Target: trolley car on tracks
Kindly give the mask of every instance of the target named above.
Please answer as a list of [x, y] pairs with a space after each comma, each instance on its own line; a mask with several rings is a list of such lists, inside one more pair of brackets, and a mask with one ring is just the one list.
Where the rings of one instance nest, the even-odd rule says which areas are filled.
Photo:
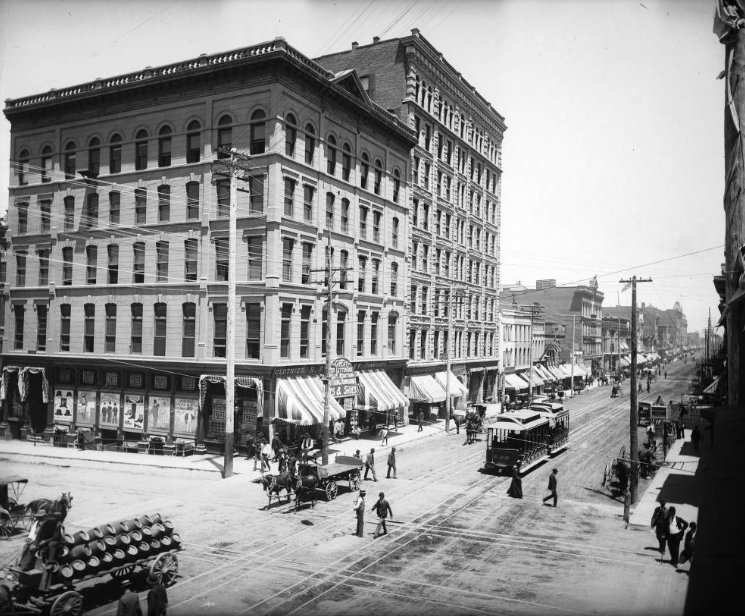
[[512, 471], [515, 466], [521, 474], [549, 457], [548, 439], [550, 431], [549, 420], [538, 411], [528, 410], [509, 411], [498, 416], [493, 424], [487, 428], [485, 470], [499, 473]]
[[553, 455], [568, 447], [569, 443], [569, 435], [570, 423], [569, 410], [565, 408], [562, 403], [554, 402], [547, 402], [543, 403], [532, 403], [529, 410], [538, 412], [549, 420], [548, 450], [549, 455]]

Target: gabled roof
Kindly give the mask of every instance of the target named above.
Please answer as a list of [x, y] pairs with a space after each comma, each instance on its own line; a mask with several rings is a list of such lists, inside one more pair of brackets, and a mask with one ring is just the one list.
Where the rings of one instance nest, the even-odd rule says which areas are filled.
[[361, 100], [366, 104], [371, 104], [371, 100], [368, 95], [355, 69], [347, 69], [336, 74], [331, 81], [343, 88]]

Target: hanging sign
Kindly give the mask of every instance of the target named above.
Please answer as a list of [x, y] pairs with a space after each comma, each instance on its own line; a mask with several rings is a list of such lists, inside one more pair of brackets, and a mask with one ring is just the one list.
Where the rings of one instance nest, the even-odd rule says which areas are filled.
[[356, 397], [358, 392], [357, 379], [354, 368], [347, 358], [336, 358], [331, 364], [329, 374], [329, 383], [331, 395], [336, 398]]

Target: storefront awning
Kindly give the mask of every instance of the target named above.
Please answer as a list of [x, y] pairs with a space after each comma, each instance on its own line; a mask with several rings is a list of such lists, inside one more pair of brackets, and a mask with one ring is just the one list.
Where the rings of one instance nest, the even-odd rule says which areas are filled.
[[556, 380], [556, 378], [545, 366], [541, 365], [536, 365], [535, 367], [540, 376], [542, 377], [545, 382], [550, 382]]
[[[537, 372], [533, 371], [532, 382], [534, 387], [538, 386], [542, 386], [544, 384], [543, 379], [541, 379]], [[520, 372], [519, 371], [518, 376], [530, 384], [530, 373], [529, 369], [524, 371]]]
[[[276, 395], [276, 418], [286, 422], [301, 425], [323, 424], [324, 416], [324, 387], [318, 378], [310, 376], [300, 376], [291, 378], [277, 380]], [[346, 417], [346, 412], [332, 396], [329, 406], [329, 421], [335, 421]]]
[[557, 367], [562, 374], [562, 378], [571, 378], [572, 374], [571, 370], [571, 366], [565, 364], [561, 364]]
[[430, 403], [437, 403], [445, 401], [446, 397], [445, 391], [431, 375], [416, 375], [410, 377], [410, 388], [409, 399], [416, 401]]
[[559, 381], [565, 378], [563, 373], [558, 366], [547, 366], [546, 369], [554, 378], [555, 380]]
[[625, 357], [621, 357], [620, 360], [620, 365], [623, 366], [628, 366], [630, 365], [630, 361], [629, 359]]
[[[455, 397], [468, 396], [468, 389], [451, 371], [450, 374], [449, 390], [448, 394]], [[439, 372], [434, 374], [434, 378], [443, 390], [447, 391], [447, 372]]]
[[[236, 388], [254, 388], [257, 392], [257, 399], [259, 408], [263, 408], [263, 382], [262, 377], [245, 375], [234, 375], [234, 384]], [[200, 402], [200, 408], [204, 408], [207, 391], [207, 384], [209, 383], [225, 385], [227, 378], [225, 374], [201, 374], [199, 380]]]
[[505, 384], [505, 388], [518, 390], [529, 389], [529, 384], [516, 374], [504, 374]]
[[358, 385], [357, 408], [363, 410], [384, 412], [402, 408], [409, 405], [409, 401], [395, 385], [383, 370], [358, 371]]
[[0, 400], [5, 400], [7, 396], [8, 383], [9, 375], [17, 371], [18, 375], [17, 385], [21, 400], [25, 402], [28, 395], [30, 380], [32, 374], [40, 374], [42, 379], [42, 400], [44, 403], [48, 402], [48, 384], [45, 369], [41, 367], [32, 367], [4, 366], [2, 373], [2, 378], [0, 381]]
[[574, 375], [575, 377], [580, 376], [580, 377], [587, 376], [591, 373], [590, 372], [584, 365], [580, 364], [575, 364], [574, 369]]
[[638, 353], [637, 352], [636, 359], [637, 365], [641, 365], [647, 362], [646, 358], [642, 355]]

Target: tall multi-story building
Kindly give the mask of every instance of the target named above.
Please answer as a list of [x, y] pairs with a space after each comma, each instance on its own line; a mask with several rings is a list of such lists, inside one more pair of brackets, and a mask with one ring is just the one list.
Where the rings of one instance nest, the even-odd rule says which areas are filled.
[[444, 391], [433, 388], [433, 380], [444, 383], [443, 374], [449, 357], [456, 386], [466, 386], [460, 400], [480, 401], [493, 397], [500, 358], [497, 318], [498, 309], [501, 203], [502, 143], [506, 128], [503, 117], [487, 102], [416, 28], [410, 36], [382, 41], [376, 37], [372, 45], [360, 46], [353, 42], [351, 50], [317, 58], [320, 65], [335, 72], [356, 69], [369, 96], [415, 131], [418, 141], [411, 154], [411, 184], [408, 251], [410, 282], [407, 291], [408, 321], [408, 394], [412, 400], [428, 405], [444, 399]]
[[[224, 438], [226, 412], [234, 412], [236, 444], [256, 433], [295, 438], [298, 424], [317, 431], [323, 420], [322, 384], [326, 355], [350, 360], [359, 375], [359, 395], [332, 400], [330, 419], [365, 420], [357, 412], [383, 419], [408, 404], [400, 389], [406, 363], [405, 338], [410, 152], [416, 140], [412, 130], [369, 98], [355, 71], [330, 72], [279, 39], [262, 44], [8, 101], [4, 111], [11, 124], [12, 168], [9, 207], [7, 305], [5, 329], [11, 336], [3, 351], [2, 428], [18, 436], [61, 428], [90, 427], [100, 432], [104, 442], [130, 442], [155, 435], [219, 448]], [[228, 271], [230, 190], [224, 164], [231, 148], [251, 155], [237, 193], [237, 271]], [[236, 358], [237, 408], [225, 410], [224, 381], [228, 345]], [[236, 276], [235, 339], [226, 339], [228, 276]], [[330, 261], [336, 290], [330, 316], [326, 290]]]

